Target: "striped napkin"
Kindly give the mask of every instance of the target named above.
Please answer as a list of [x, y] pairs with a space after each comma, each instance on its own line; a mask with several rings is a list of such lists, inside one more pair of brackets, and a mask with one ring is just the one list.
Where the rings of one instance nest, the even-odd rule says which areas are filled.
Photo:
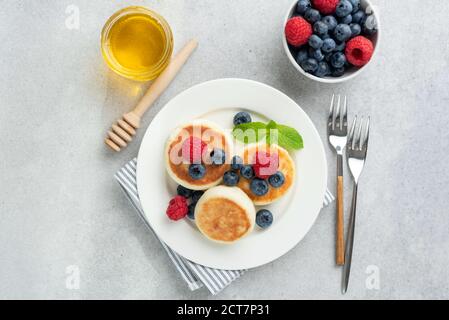
[[[218, 294], [221, 291], [227, 286], [242, 275], [247, 270], [236, 270], [238, 271], [215, 269], [203, 266], [190, 261], [180, 256], [159, 239], [160, 243], [166, 251], [169, 257], [179, 272], [181, 276], [188, 285], [191, 290], [196, 290], [204, 286], [214, 295]], [[146, 219], [140, 204], [137, 190], [136, 175], [136, 171], [137, 159], [133, 159], [118, 171], [114, 176], [128, 198], [139, 214], [143, 221], [152, 232], [154, 232], [150, 225]], [[323, 205], [326, 206], [335, 200], [334, 196], [328, 190], [325, 195]]]

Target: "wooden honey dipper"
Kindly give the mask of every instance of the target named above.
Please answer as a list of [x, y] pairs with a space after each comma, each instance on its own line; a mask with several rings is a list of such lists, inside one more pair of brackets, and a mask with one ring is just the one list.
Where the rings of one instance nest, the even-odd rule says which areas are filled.
[[125, 114], [111, 128], [108, 132], [107, 137], [105, 140], [106, 145], [117, 152], [126, 147], [136, 133], [136, 131], [139, 127], [141, 118], [144, 114], [164, 91], [172, 81], [198, 45], [197, 40], [192, 39], [182, 48], [165, 69], [151, 85], [148, 90], [137, 105], [132, 111]]

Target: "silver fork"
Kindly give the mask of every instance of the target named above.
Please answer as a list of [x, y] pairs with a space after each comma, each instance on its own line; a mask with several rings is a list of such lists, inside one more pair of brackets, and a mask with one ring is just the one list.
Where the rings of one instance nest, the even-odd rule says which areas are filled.
[[328, 123], [328, 131], [329, 141], [337, 153], [337, 209], [336, 216], [337, 214], [336, 233], [336, 264], [341, 266], [344, 265], [344, 217], [343, 194], [343, 153], [347, 143], [348, 126], [347, 117], [347, 99], [345, 95], [344, 100], [343, 108], [341, 105], [341, 97], [339, 94], [337, 104], [335, 104], [335, 95], [333, 95], [330, 108]]
[[368, 148], [370, 124], [370, 118], [368, 117], [365, 126], [363, 116], [360, 120], [359, 125], [356, 116], [352, 124], [347, 145], [347, 151], [348, 163], [350, 171], [354, 180], [353, 193], [350, 215], [349, 228], [347, 237], [345, 262], [343, 270], [343, 295], [347, 292], [349, 281], [352, 258], [356, 217], [357, 196], [359, 179], [363, 170], [365, 164]]

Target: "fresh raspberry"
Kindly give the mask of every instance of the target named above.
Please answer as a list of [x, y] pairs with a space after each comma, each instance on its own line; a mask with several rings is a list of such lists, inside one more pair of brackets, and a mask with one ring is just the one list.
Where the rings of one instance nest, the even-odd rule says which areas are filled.
[[309, 39], [313, 32], [311, 24], [301, 17], [294, 17], [289, 19], [285, 27], [285, 32], [286, 38], [288, 43], [293, 46], [298, 47], [307, 43]]
[[345, 52], [348, 62], [357, 67], [361, 67], [367, 64], [370, 60], [372, 56], [374, 51], [374, 47], [372, 41], [362, 36], [359, 36], [352, 39], [347, 43]]
[[271, 155], [266, 152], [262, 152], [258, 151], [260, 152], [256, 152], [254, 160], [253, 169], [257, 177], [262, 179], [266, 179], [277, 172], [279, 165], [279, 157], [277, 153]]
[[197, 137], [191, 136], [183, 142], [182, 147], [182, 157], [183, 157], [185, 161], [189, 161], [189, 163], [193, 164], [197, 164], [201, 163], [202, 156], [204, 152], [205, 152], [207, 148], [207, 144], [199, 138]]
[[319, 12], [326, 15], [333, 14], [336, 10], [337, 6], [340, 1], [341, 0], [312, 0], [313, 7], [319, 11], [321, 11]]
[[183, 218], [187, 215], [188, 211], [188, 207], [186, 198], [182, 196], [177, 196], [171, 200], [170, 201], [168, 207], [166, 211], [167, 216], [172, 220], [177, 221]]

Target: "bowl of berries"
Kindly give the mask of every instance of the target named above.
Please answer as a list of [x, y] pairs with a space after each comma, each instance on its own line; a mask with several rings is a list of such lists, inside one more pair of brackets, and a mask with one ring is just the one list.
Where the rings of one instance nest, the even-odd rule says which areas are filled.
[[361, 73], [371, 62], [379, 46], [380, 34], [378, 14], [368, 0], [296, 0], [290, 8], [286, 17], [284, 26], [283, 43], [285, 51], [294, 67], [307, 78], [323, 83], [339, 83], [352, 79]]

